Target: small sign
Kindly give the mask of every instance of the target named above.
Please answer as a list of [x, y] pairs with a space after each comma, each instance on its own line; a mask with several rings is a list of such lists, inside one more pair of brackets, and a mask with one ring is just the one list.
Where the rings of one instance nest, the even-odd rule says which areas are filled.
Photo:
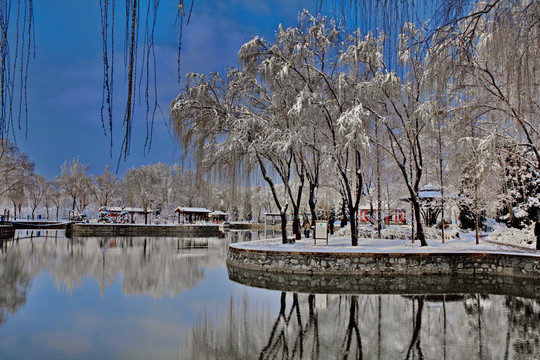
[[316, 244], [316, 240], [326, 240], [326, 245], [328, 245], [328, 221], [324, 220], [317, 220], [319, 221], [315, 221], [314, 236], [314, 245]]

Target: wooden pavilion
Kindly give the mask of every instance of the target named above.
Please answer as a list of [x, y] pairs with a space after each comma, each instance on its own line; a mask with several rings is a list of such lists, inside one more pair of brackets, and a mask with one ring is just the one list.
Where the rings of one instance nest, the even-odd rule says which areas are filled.
[[206, 222], [210, 221], [210, 215], [211, 211], [205, 208], [191, 207], [177, 207], [175, 210], [176, 213], [178, 213], [178, 223], [193, 223], [201, 221]]

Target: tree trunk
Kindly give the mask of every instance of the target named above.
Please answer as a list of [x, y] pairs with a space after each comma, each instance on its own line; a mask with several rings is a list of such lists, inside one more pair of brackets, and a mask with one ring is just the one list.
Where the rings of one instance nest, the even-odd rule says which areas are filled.
[[287, 207], [286, 205], [284, 211], [280, 212], [281, 226], [282, 239], [282, 243], [284, 244], [288, 243], [287, 236], [287, 232], [286, 228], [287, 224], [287, 220], [286, 213]]
[[347, 225], [348, 221], [348, 218], [346, 213], [346, 209], [345, 200], [342, 200], [342, 204], [341, 208], [342, 212], [342, 218], [340, 222], [340, 227], [343, 228]]
[[293, 215], [292, 229], [293, 233], [295, 236], [296, 240], [300, 240], [301, 239], [300, 226], [300, 221], [298, 216], [297, 215]]
[[257, 157], [260, 167], [260, 169], [264, 179], [268, 184], [271, 190], [274, 201], [280, 213], [281, 223], [282, 241], [283, 245], [287, 243], [287, 233], [286, 229], [287, 221], [286, 216], [288, 205], [287, 203], [282, 209], [274, 184], [272, 180], [268, 175], [266, 169], [264, 165], [261, 157], [257, 153]]
[[479, 243], [479, 215], [477, 211], [475, 211], [475, 237], [476, 245], [480, 244]]
[[309, 197], [308, 202], [310, 210], [311, 215], [312, 225], [314, 225], [314, 224], [317, 219], [316, 209], [317, 195], [316, 196], [317, 189], [317, 185], [312, 183], [309, 183]]
[[[382, 224], [381, 225], [382, 210], [381, 189], [380, 162], [381, 164], [380, 153], [380, 149], [377, 144], [375, 151], [376, 151], [376, 177], [377, 199], [378, 216], [377, 219], [377, 235], [380, 240], [381, 236], [381, 230]], [[376, 141], [379, 142], [378, 129], [378, 121], [375, 121], [375, 133]]]
[[358, 227], [357, 212], [357, 208], [353, 207], [354, 206], [349, 206], [350, 219], [351, 239], [351, 245], [354, 246], [358, 246]]
[[412, 200], [415, 216], [417, 232], [417, 238], [420, 240], [421, 246], [426, 246], [428, 245], [425, 238], [425, 234], [423, 228], [420, 211], [420, 206], [417, 199], [413, 198], [410, 200]]
[[415, 244], [414, 243], [415, 239], [415, 229], [414, 225], [415, 221], [414, 208], [414, 206], [411, 201], [411, 243]]

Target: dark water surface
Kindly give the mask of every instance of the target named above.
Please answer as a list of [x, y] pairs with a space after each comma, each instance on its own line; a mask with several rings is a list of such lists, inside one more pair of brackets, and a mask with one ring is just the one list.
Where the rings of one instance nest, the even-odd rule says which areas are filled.
[[540, 288], [536, 281], [499, 279], [433, 278], [352, 279], [348, 277], [316, 278], [259, 275], [231, 268], [231, 282], [225, 262], [228, 245], [232, 242], [256, 239], [258, 234], [247, 232], [227, 233], [226, 238], [203, 238], [111, 237], [66, 239], [62, 231], [18, 231], [18, 241], [3, 242], [0, 254], [0, 359], [350, 359], [540, 359]]

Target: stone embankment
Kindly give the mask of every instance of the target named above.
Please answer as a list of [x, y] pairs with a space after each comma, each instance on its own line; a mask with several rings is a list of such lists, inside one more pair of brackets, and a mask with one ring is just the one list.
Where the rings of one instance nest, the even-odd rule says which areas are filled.
[[0, 239], [8, 239], [13, 238], [15, 233], [15, 229], [14, 226], [10, 225], [0, 225]]
[[329, 252], [302, 250], [294, 251], [246, 248], [239, 244], [232, 244], [229, 248], [227, 259], [227, 264], [232, 267], [268, 272], [303, 274], [350, 274], [383, 276], [406, 275], [435, 275], [442, 274], [455, 275], [459, 274], [470, 275], [500, 275], [530, 277], [540, 277], [540, 257], [526, 255], [502, 253], [451, 252], [405, 253], [374, 253], [352, 252]]
[[66, 229], [67, 236], [79, 237], [102, 236], [168, 236], [191, 237], [215, 237], [220, 236], [219, 225], [150, 225], [128, 224], [88, 224], [78, 223], [72, 225]]

